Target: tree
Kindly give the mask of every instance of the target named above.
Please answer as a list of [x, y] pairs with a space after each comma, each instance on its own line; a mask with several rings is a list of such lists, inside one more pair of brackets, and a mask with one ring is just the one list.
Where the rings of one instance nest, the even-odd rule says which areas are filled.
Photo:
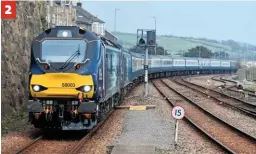
[[216, 59], [220, 59], [227, 60], [229, 59], [229, 54], [224, 51], [219, 51], [221, 52], [214, 52], [214, 56]]
[[[168, 51], [163, 48], [165, 47], [159, 46], [157, 44], [156, 53], [158, 55], [162, 55], [166, 54], [164, 55], [169, 55], [169, 53], [167, 52]], [[144, 54], [145, 50], [141, 49], [143, 48], [138, 46], [133, 46], [133, 47], [129, 49], [129, 51], [137, 53], [141, 53]], [[155, 49], [152, 47], [148, 49], [148, 54], [151, 55], [155, 55]]]
[[196, 57], [207, 58], [211, 58], [214, 54], [207, 48], [203, 46], [197, 46], [194, 48], [188, 49], [188, 52], [185, 52], [185, 57]]
[[239, 52], [237, 51], [242, 50], [242, 47], [238, 44], [240, 43], [238, 43], [233, 40], [230, 39], [226, 41], [222, 41], [222, 44], [225, 44], [230, 46], [233, 53], [234, 52]]

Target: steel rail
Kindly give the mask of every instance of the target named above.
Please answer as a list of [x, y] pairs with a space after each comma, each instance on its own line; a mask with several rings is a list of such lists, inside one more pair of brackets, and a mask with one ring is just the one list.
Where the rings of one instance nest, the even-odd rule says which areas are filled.
[[69, 152], [66, 153], [70, 154], [77, 154], [81, 148], [82, 148], [84, 143], [100, 128], [110, 116], [114, 111], [116, 109], [112, 109], [107, 115], [107, 116], [104, 120], [97, 124], [97, 126], [95, 127], [79, 141]]
[[[182, 85], [193, 90], [195, 90], [207, 96], [211, 96], [214, 99], [220, 102], [223, 102], [224, 104], [237, 109], [245, 113], [250, 116], [254, 117], [255, 119], [256, 115], [256, 106], [250, 103], [248, 103], [239, 99], [232, 97], [229, 96], [218, 91], [203, 87], [203, 86], [195, 84], [191, 82], [187, 81], [182, 78], [180, 78], [181, 80], [181, 82], [176, 80], [171, 80], [174, 82], [180, 85]], [[223, 100], [219, 97], [216, 96], [221, 96], [225, 98]], [[206, 93], [206, 91], [209, 91], [209, 93]], [[228, 100], [231, 102], [226, 102]], [[202, 90], [199, 90], [200, 89]]]
[[30, 142], [24, 146], [19, 150], [16, 152], [15, 153], [15, 154], [19, 154], [33, 145], [39, 141], [45, 136], [42, 135], [38, 137]]

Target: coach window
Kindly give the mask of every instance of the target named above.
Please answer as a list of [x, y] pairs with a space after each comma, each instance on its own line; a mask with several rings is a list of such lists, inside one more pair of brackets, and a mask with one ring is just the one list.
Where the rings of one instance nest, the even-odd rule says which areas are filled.
[[136, 71], [136, 62], [134, 58], [132, 60], [133, 64], [132, 62], [133, 67], [132, 65], [133, 71]]
[[109, 69], [107, 69], [110, 74], [112, 74], [112, 54], [107, 54], [107, 63], [108, 61], [107, 68]]
[[104, 48], [104, 47], [101, 43], [100, 48], [100, 50], [99, 51], [97, 60], [99, 61], [101, 56], [101, 54], [105, 53], [103, 52]]

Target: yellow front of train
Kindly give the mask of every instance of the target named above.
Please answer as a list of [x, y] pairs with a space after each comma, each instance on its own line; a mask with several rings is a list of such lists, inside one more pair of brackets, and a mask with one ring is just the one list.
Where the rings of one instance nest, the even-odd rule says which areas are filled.
[[93, 80], [91, 75], [81, 75], [74, 73], [45, 73], [47, 74], [33, 75], [32, 75], [30, 83], [30, 92], [32, 97], [37, 98], [56, 98], [54, 99], [61, 98], [78, 98], [79, 94], [81, 94], [84, 98], [89, 99], [93, 97], [94, 91], [94, 86]]

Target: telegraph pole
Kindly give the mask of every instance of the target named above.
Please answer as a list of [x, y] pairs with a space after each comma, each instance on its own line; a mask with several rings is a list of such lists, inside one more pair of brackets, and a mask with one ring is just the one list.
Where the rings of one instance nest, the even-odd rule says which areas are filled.
[[[137, 31], [137, 46], [142, 47], [142, 49], [145, 49], [144, 62], [144, 66], [145, 76], [144, 81], [145, 93], [145, 97], [149, 96], [148, 95], [148, 59], [149, 61], [148, 54], [148, 48], [154, 48], [156, 45], [156, 32], [155, 30], [139, 29]], [[143, 35], [146, 33], [146, 36]]]
[[[156, 17], [154, 17], [155, 21], [155, 34], [156, 32]], [[157, 48], [155, 44], [155, 56], [156, 54]]]
[[199, 46], [199, 58], [201, 58], [201, 46]]
[[117, 8], [115, 8], [115, 12], [114, 25], [114, 32], [116, 32], [116, 14], [117, 10], [121, 10]]
[[148, 95], [148, 49], [146, 46], [145, 54], [144, 63], [145, 77], [145, 97], [149, 96]]
[[167, 50], [165, 48], [166, 47], [164, 43], [164, 55], [164, 57], [166, 53], [165, 53]]
[[[156, 17], [155, 16], [151, 16], [151, 18], [154, 18], [155, 24], [155, 33], [156, 31]], [[155, 46], [155, 54], [156, 56], [156, 52], [157, 48], [155, 44]]]

